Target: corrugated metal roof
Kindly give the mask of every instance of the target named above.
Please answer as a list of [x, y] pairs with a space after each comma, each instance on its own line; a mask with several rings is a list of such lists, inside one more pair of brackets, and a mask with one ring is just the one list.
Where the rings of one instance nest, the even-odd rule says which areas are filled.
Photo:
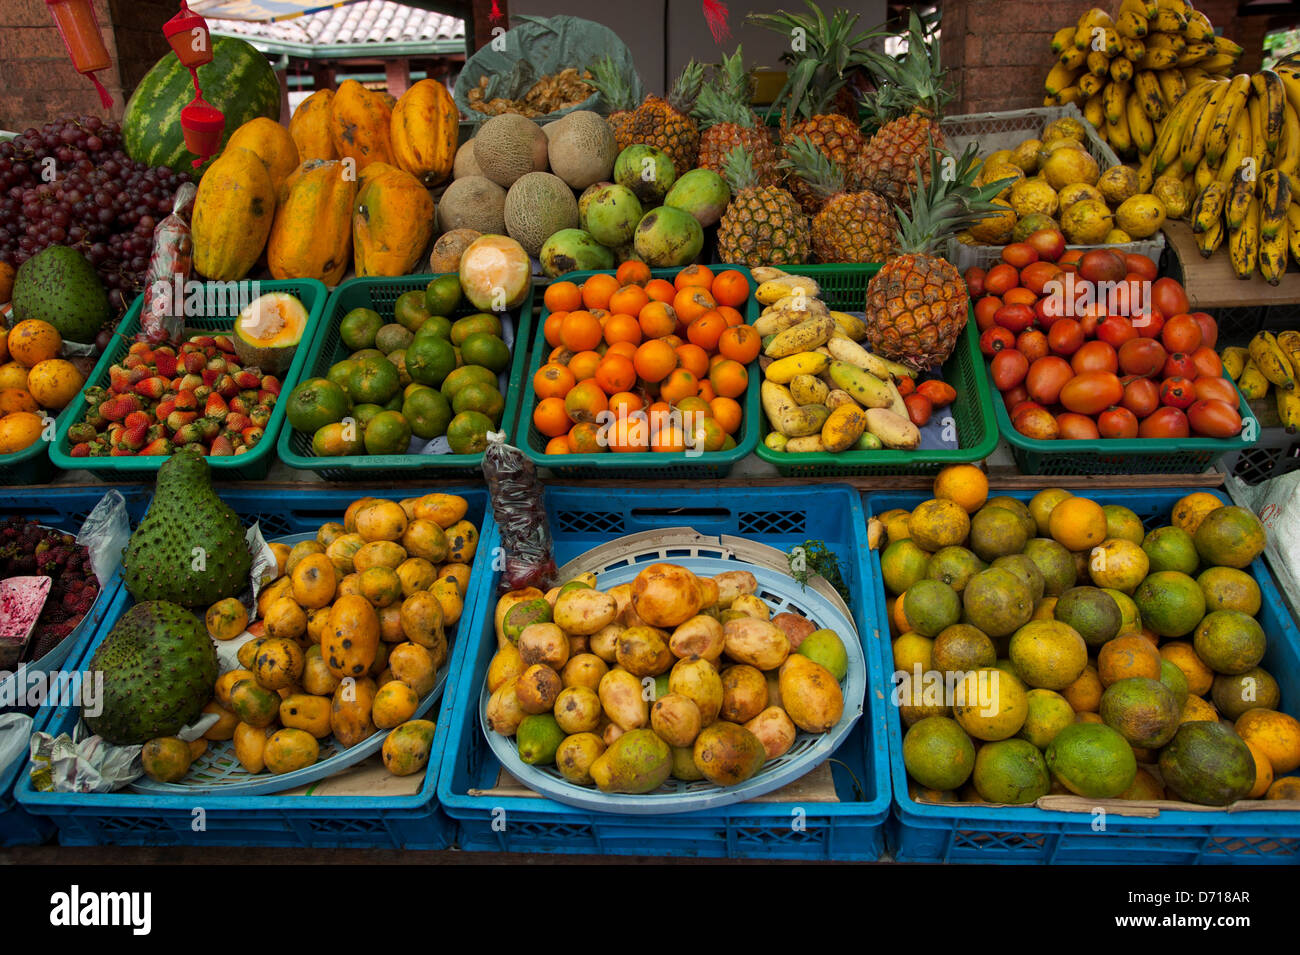
[[208, 17], [209, 26], [214, 32], [257, 40], [328, 48], [369, 44], [414, 43], [465, 39], [464, 20], [386, 0], [365, 0], [338, 8], [276, 22], [259, 22]]

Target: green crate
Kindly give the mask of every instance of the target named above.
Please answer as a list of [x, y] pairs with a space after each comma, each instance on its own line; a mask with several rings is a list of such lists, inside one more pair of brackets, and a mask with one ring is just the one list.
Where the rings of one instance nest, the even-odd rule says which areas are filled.
[[[312, 452], [312, 435], [301, 433], [286, 425], [279, 439], [279, 458], [291, 468], [316, 471], [325, 481], [372, 480], [377, 472], [418, 471], [421, 478], [454, 478], [462, 480], [481, 480], [482, 454], [396, 454], [319, 457]], [[425, 289], [435, 274], [356, 278], [341, 283], [330, 295], [319, 330], [307, 357], [303, 378], [325, 377], [331, 366], [351, 354], [339, 337], [342, 317], [355, 308], [370, 308], [392, 323], [397, 299], [406, 292]], [[529, 338], [531, 334], [534, 294], [532, 286], [523, 304], [507, 314], [517, 315], [501, 430], [508, 436], [513, 427]], [[453, 319], [480, 312], [464, 299], [452, 315]]]
[[1199, 474], [1213, 467], [1223, 455], [1253, 446], [1260, 435], [1259, 423], [1238, 390], [1243, 429], [1237, 437], [1229, 439], [1196, 438], [1156, 439], [1037, 440], [1026, 437], [1016, 430], [1002, 399], [994, 402], [999, 430], [1011, 447], [1018, 468], [1022, 474], [1070, 475]]
[[[299, 380], [306, 363], [307, 344], [315, 336], [327, 295], [327, 288], [314, 278], [250, 282], [257, 295], [280, 292], [296, 296], [308, 311], [308, 321], [288, 371], [282, 377], [282, 399], [277, 401], [261, 441], [252, 450], [240, 455], [206, 457], [216, 479], [239, 480], [258, 480], [265, 477], [275, 454], [276, 437], [285, 419], [285, 398]], [[86, 405], [83, 391], [60, 416], [57, 433], [48, 453], [54, 464], [66, 470], [84, 469], [108, 481], [152, 481], [166, 456], [70, 457], [67, 433], [73, 423], [84, 420]], [[230, 292], [246, 283], [209, 282], [205, 286], [205, 315], [186, 317], [186, 328], [215, 333], [229, 333], [239, 315], [238, 301], [229, 302]], [[87, 381], [87, 385], [109, 386], [109, 368], [125, 357], [141, 326], [140, 318], [143, 302], [142, 294], [136, 300], [116, 330], [116, 334]]]
[[[537, 430], [531, 419], [537, 398], [531, 382], [552, 348], [544, 337], [544, 325], [550, 311], [543, 306], [528, 372], [524, 382], [523, 401], [519, 415], [514, 441], [528, 458], [557, 477], [574, 478], [590, 477], [631, 479], [725, 477], [736, 463], [753, 451], [758, 440], [760, 374], [756, 366], [750, 366], [748, 385], [744, 396], [742, 421], [735, 448], [725, 451], [705, 452], [692, 456], [651, 452], [548, 455], [545, 450], [548, 439]], [[759, 312], [753, 293], [755, 285], [748, 269], [742, 266], [717, 264], [708, 267], [715, 273], [730, 269], [740, 271], [750, 283], [751, 293], [746, 309], [746, 322], [752, 324]], [[558, 280], [579, 283], [599, 271], [574, 271], [561, 276]], [[671, 281], [680, 268], [651, 269], [652, 277]]]
[[[954, 387], [958, 395], [949, 409], [958, 431], [958, 449], [894, 450], [790, 453], [771, 450], [761, 439], [755, 448], [759, 458], [774, 465], [783, 477], [820, 477], [824, 476], [930, 474], [952, 464], [980, 462], [995, 449], [999, 437], [993, 423], [993, 409], [985, 368], [978, 349], [978, 336], [972, 314], [955, 350], [943, 367], [943, 380]], [[816, 279], [821, 287], [821, 298], [833, 311], [862, 312], [869, 281], [881, 268], [880, 263], [811, 265], [797, 267], [797, 273]], [[765, 414], [761, 417], [764, 438], [772, 429]]]

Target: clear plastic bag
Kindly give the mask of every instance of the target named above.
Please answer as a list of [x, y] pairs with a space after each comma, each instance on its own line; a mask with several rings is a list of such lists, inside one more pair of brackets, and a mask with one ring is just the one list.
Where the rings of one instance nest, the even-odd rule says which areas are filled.
[[187, 182], [177, 189], [172, 213], [159, 222], [154, 231], [153, 246], [145, 279], [138, 340], [160, 345], [167, 341], [178, 346], [183, 340], [185, 287], [191, 276], [193, 244], [189, 221], [197, 186]]
[[502, 589], [514, 590], [533, 587], [545, 590], [551, 586], [557, 571], [543, 498], [543, 488], [537, 476], [536, 466], [519, 449], [505, 443], [504, 433], [490, 433], [482, 465], [495, 520], [500, 529], [504, 559]]

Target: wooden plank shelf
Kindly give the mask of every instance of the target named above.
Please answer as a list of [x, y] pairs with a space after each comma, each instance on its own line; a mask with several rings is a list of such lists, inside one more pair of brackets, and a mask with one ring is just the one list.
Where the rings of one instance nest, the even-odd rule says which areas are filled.
[[1193, 307], [1199, 310], [1212, 310], [1217, 308], [1270, 307], [1300, 304], [1300, 271], [1293, 262], [1277, 287], [1271, 286], [1257, 273], [1248, 280], [1238, 279], [1233, 272], [1228, 255], [1226, 241], [1208, 260], [1200, 254], [1188, 223], [1181, 221], [1167, 221], [1164, 228], [1169, 247], [1178, 260], [1183, 283]]

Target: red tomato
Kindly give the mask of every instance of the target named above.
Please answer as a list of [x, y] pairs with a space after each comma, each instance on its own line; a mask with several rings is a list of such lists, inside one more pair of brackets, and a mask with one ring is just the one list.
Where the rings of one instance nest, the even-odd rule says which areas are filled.
[[1130, 319], [1124, 316], [1116, 315], [1109, 315], [1097, 326], [1096, 335], [1097, 339], [1107, 343], [1113, 348], [1117, 349], [1126, 342], [1137, 337], [1137, 333]]
[[1198, 434], [1213, 438], [1229, 438], [1238, 435], [1242, 428], [1242, 420], [1236, 408], [1230, 403], [1213, 399], [1195, 401], [1186, 412], [1191, 429]]
[[963, 277], [967, 287], [970, 298], [977, 299], [984, 294], [984, 289], [986, 270], [980, 267], [972, 267], [967, 269]]
[[1162, 404], [1180, 409], [1186, 409], [1197, 400], [1193, 382], [1189, 378], [1178, 376], [1166, 377], [1160, 387], [1160, 396]]
[[1133, 317], [1133, 324], [1140, 337], [1155, 339], [1160, 336], [1165, 321], [1164, 314], [1158, 310], [1153, 310], [1146, 312], [1141, 312]]
[[1017, 350], [1012, 348], [999, 351], [993, 358], [990, 369], [993, 382], [997, 390], [1004, 391], [1015, 387], [1024, 381], [1030, 366], [1028, 358]]
[[1009, 330], [998, 325], [993, 325], [982, 332], [980, 338], [980, 350], [986, 357], [991, 357], [1004, 349], [1015, 348], [1016, 338]]
[[1071, 364], [1075, 372], [1079, 374], [1094, 371], [1118, 372], [1119, 368], [1116, 350], [1104, 341], [1094, 340], [1085, 343], [1072, 357]]
[[1138, 274], [1144, 281], [1155, 281], [1158, 274], [1158, 266], [1154, 261], [1145, 255], [1130, 253], [1125, 253], [1124, 258], [1128, 272]]
[[1152, 376], [1160, 372], [1167, 358], [1167, 354], [1163, 346], [1155, 339], [1141, 337], [1124, 343], [1119, 349], [1118, 356], [1121, 370], [1128, 375]]
[[1050, 262], [1039, 261], [1030, 264], [1023, 268], [1020, 275], [1020, 281], [1022, 286], [1041, 295], [1049, 291], [1047, 287], [1050, 283], [1062, 281], [1063, 273], [1058, 266]]
[[1059, 395], [1059, 401], [1066, 409], [1080, 414], [1095, 415], [1122, 400], [1123, 388], [1118, 377], [1113, 373], [1102, 371], [1093, 371], [1077, 375], [1065, 384]]
[[1048, 332], [1049, 347], [1054, 354], [1068, 357], [1073, 354], [1084, 344], [1085, 338], [1082, 325], [1074, 318], [1061, 318], [1052, 325]]
[[1023, 384], [1017, 386], [1002, 393], [1002, 399], [1009, 412], [1019, 404], [1028, 400], [1028, 394]]
[[1189, 436], [1189, 425], [1186, 415], [1180, 409], [1166, 406], [1158, 409], [1142, 421], [1139, 428], [1139, 437], [1146, 438], [1184, 438]]
[[933, 406], [929, 398], [922, 394], [914, 393], [904, 397], [904, 403], [907, 409], [910, 420], [918, 427], [922, 427], [928, 423], [932, 414]]
[[1033, 247], [1023, 242], [1009, 244], [1003, 248], [1001, 255], [1002, 261], [1018, 269], [1022, 269], [1038, 260], [1039, 256]]
[[1027, 437], [1038, 440], [1055, 440], [1059, 435], [1059, 428], [1055, 418], [1045, 409], [1037, 407], [1026, 407], [1013, 417], [1013, 424], [1019, 432]]
[[1025, 378], [1025, 386], [1030, 398], [1045, 405], [1052, 405], [1058, 401], [1061, 390], [1074, 374], [1068, 362], [1057, 356], [1050, 355], [1039, 359], [1032, 364]]
[[1160, 394], [1159, 387], [1155, 382], [1148, 378], [1137, 376], [1132, 376], [1123, 380], [1124, 388], [1124, 396], [1121, 403], [1124, 408], [1130, 411], [1138, 418], [1145, 418], [1160, 406]]
[[1041, 331], [1032, 328], [1024, 331], [1017, 337], [1015, 347], [1024, 354], [1031, 363], [1042, 357], [1046, 356], [1049, 352], [1047, 336]]
[[1165, 316], [1171, 316], [1188, 312], [1190, 308], [1190, 302], [1182, 285], [1172, 278], [1164, 277], [1155, 280], [1152, 285], [1151, 294], [1151, 302], [1154, 308]]
[[1184, 313], [1172, 316], [1165, 323], [1161, 332], [1161, 342], [1169, 352], [1191, 353], [1201, 346], [1202, 336], [1200, 325], [1191, 315]]
[[1109, 439], [1137, 438], [1139, 431], [1139, 421], [1134, 412], [1123, 406], [1112, 407], [1101, 413], [1098, 419], [1097, 428], [1100, 436]]
[[1177, 377], [1191, 380], [1198, 376], [1196, 366], [1191, 356], [1179, 351], [1168, 356], [1162, 369], [1161, 376], [1165, 378]]
[[1056, 417], [1058, 427], [1059, 437], [1066, 440], [1092, 440], [1100, 437], [1098, 426], [1091, 417], [1066, 411]]
[[1027, 305], [1019, 304], [1004, 304], [995, 314], [993, 321], [1017, 334], [1033, 325], [1035, 317], [1033, 309]]
[[1217, 323], [1214, 318], [1205, 312], [1195, 312], [1191, 315], [1200, 325], [1202, 333], [1202, 343], [1204, 347], [1214, 348], [1217, 342], [1218, 330]]
[[975, 313], [977, 328], [983, 331], [994, 325], [994, 315], [1004, 304], [999, 296], [986, 295], [975, 302]]
[[1015, 287], [1019, 284], [1019, 275], [1017, 269], [1004, 263], [1000, 263], [990, 268], [985, 277], [985, 288], [986, 292], [999, 296], [1008, 290]]
[[1036, 305], [1039, 300], [1039, 296], [1027, 288], [1018, 286], [1007, 291], [1003, 296], [1004, 305], [1024, 305], [1031, 308]]
[[1222, 361], [1216, 351], [1211, 347], [1203, 345], [1191, 354], [1191, 359], [1197, 373], [1197, 377], [1221, 378], [1223, 373]]
[[1221, 376], [1204, 376], [1198, 378], [1193, 382], [1197, 400], [1217, 400], [1225, 402], [1235, 408], [1239, 402], [1238, 392], [1232, 383]]

